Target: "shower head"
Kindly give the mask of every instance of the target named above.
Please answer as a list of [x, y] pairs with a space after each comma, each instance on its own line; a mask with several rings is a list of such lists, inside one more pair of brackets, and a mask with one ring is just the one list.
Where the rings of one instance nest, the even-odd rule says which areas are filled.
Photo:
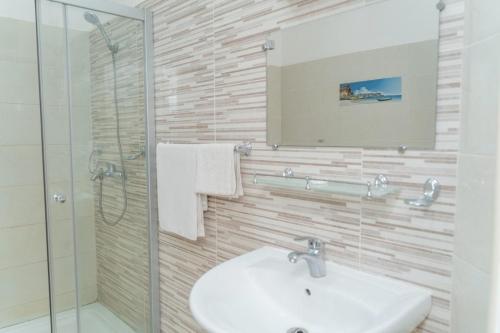
[[118, 44], [113, 44], [111, 40], [105, 30], [99, 18], [96, 14], [89, 12], [85, 12], [84, 15], [84, 19], [89, 23], [96, 26], [99, 30], [105, 41], [109, 50], [115, 55], [118, 51]]
[[98, 26], [102, 24], [101, 23], [97, 15], [94, 14], [90, 12], [85, 12], [84, 15], [85, 20], [91, 24]]

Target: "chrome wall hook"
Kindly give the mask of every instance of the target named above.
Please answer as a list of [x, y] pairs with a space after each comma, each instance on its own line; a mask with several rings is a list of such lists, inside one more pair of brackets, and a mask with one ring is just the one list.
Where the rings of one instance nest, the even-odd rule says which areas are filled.
[[266, 40], [264, 44], [262, 46], [262, 50], [265, 51], [274, 50], [275, 46], [275, 44], [274, 40]]
[[311, 190], [311, 186], [310, 182], [311, 180], [309, 176], [307, 176], [305, 177], [306, 183], [305, 189], [307, 190]]
[[428, 207], [432, 205], [437, 199], [439, 197], [441, 186], [437, 179], [433, 178], [429, 178], [425, 183], [423, 188], [424, 192], [420, 198], [416, 199], [406, 199], [405, 202], [407, 204], [414, 207]]
[[294, 171], [290, 168], [285, 168], [282, 174], [284, 178], [285, 177], [294, 177]]
[[388, 188], [389, 182], [386, 176], [381, 174], [379, 174], [374, 178], [373, 182], [368, 180], [367, 185], [367, 192], [365, 196], [368, 199], [372, 199], [375, 195], [374, 191], [377, 193], [383, 193], [388, 191]]
[[234, 150], [234, 151], [239, 153], [245, 156], [249, 156], [253, 148], [252, 143], [250, 142], [243, 142], [245, 143], [235, 145]]
[[366, 198], [371, 199], [373, 197], [372, 186], [372, 182], [368, 181], [367, 184], [367, 191]]

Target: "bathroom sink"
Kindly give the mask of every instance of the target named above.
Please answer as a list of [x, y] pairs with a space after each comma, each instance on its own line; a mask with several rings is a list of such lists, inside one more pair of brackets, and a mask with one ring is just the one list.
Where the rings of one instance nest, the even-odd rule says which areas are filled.
[[311, 278], [305, 261], [292, 264], [287, 261], [288, 250], [270, 247], [264, 247], [257, 250], [235, 258], [217, 266], [206, 273], [195, 283], [190, 296], [190, 306], [193, 316], [202, 327], [211, 333], [295, 333], [410, 333], [428, 314], [431, 307], [431, 295], [429, 291], [413, 285], [394, 280], [365, 273], [329, 262], [327, 262], [327, 276], [322, 278]]

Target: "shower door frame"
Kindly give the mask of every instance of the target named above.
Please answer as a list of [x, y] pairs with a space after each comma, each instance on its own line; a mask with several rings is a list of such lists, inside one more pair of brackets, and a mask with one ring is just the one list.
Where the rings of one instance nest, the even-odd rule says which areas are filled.
[[[147, 180], [148, 202], [149, 271], [149, 303], [150, 307], [149, 320], [152, 333], [160, 333], [159, 266], [159, 251], [156, 184], [156, 138], [154, 104], [154, 79], [153, 56], [153, 17], [151, 11], [145, 8], [129, 7], [117, 4], [107, 0], [47, 0], [62, 4], [65, 13], [67, 6], [97, 11], [143, 22], [144, 72], [145, 128], [145, 153]], [[50, 220], [47, 212], [51, 198], [47, 192], [46, 167], [46, 156], [44, 142], [45, 137], [43, 123], [44, 114], [43, 89], [43, 64], [41, 58], [42, 54], [40, 9], [42, 0], [35, 0], [35, 9], [39, 91], [40, 107], [40, 113], [42, 124], [42, 157], [44, 168], [45, 213], [48, 257], [50, 314], [51, 332], [56, 332], [56, 314], [53, 308], [54, 302], [51, 265], [52, 256], [50, 249]], [[66, 59], [66, 80], [70, 81], [68, 59]], [[76, 230], [74, 215], [72, 221], [74, 230]], [[71, 114], [71, 104], [68, 104], [68, 113]], [[80, 310], [80, 305], [77, 301], [77, 315]], [[75, 266], [77, 271], [77, 263], [75, 258]], [[78, 332], [81, 327], [78, 323]], [[76, 284], [78, 289], [78, 280]]]

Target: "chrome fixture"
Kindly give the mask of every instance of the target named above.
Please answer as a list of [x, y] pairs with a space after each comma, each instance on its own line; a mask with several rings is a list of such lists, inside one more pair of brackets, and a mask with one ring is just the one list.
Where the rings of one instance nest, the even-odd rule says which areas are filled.
[[307, 330], [303, 328], [298, 327], [295, 327], [288, 329], [286, 333], [308, 333], [308, 330]]
[[368, 181], [367, 184], [367, 192], [366, 197], [369, 198], [373, 198], [372, 186], [373, 188], [372, 182]]
[[380, 174], [376, 176], [374, 180], [374, 184], [375, 188], [380, 189], [386, 189], [389, 184], [389, 182], [386, 176], [381, 174]]
[[326, 277], [325, 249], [324, 244], [321, 240], [313, 237], [309, 237], [300, 237], [293, 239], [296, 241], [308, 241], [308, 248], [307, 252], [297, 252], [295, 251], [288, 254], [288, 258], [289, 262], [294, 264], [298, 262], [300, 259], [304, 259], [308, 265], [311, 277], [317, 278]]
[[96, 172], [98, 163], [99, 163], [98, 156], [100, 156], [102, 153], [101, 149], [96, 148], [94, 149], [93, 149], [88, 159], [88, 163], [87, 167], [90, 174], [94, 174]]
[[278, 151], [279, 149], [279, 145], [277, 144], [273, 144], [272, 147], [273, 152], [274, 151]]
[[398, 153], [403, 154], [407, 151], [408, 147], [408, 146], [402, 144], [402, 146], [401, 144], [398, 148]]
[[102, 168], [97, 168], [91, 175], [89, 179], [93, 182], [97, 180], [97, 179], [102, 180], [103, 176], [104, 178], [104, 173]]
[[444, 1], [442, 0], [441, 0], [436, 4], [436, 8], [440, 11], [443, 11], [446, 7], [446, 5]]
[[381, 174], [380, 174], [375, 177], [373, 183], [369, 181], [367, 183], [367, 192], [366, 197], [369, 198], [373, 198], [373, 189], [375, 189], [381, 192], [386, 192], [389, 184], [387, 177]]
[[306, 183], [305, 188], [307, 190], [311, 190], [311, 180], [309, 176], [306, 176], [305, 179]]
[[275, 44], [274, 40], [266, 40], [264, 44], [262, 46], [262, 50], [265, 51], [274, 50], [275, 46]]
[[242, 144], [235, 145], [234, 150], [236, 152], [240, 152], [238, 153], [242, 154], [246, 156], [249, 156], [252, 149], [253, 148], [251, 142], [246, 142]]
[[104, 176], [107, 177], [122, 178], [126, 178], [126, 176], [124, 172], [118, 170], [115, 164], [111, 163], [106, 163], [106, 168], [104, 172]]
[[139, 151], [133, 152], [132, 153], [132, 154], [126, 157], [126, 160], [136, 160], [145, 156], [145, 147], [141, 147]]
[[105, 41], [109, 50], [114, 54], [118, 53], [119, 48], [118, 44], [113, 44], [109, 36], [105, 30], [97, 15], [93, 13], [89, 12], [85, 12], [84, 15], [85, 20], [89, 23], [96, 26], [99, 30]]
[[60, 203], [61, 204], [66, 202], [66, 198], [65, 194], [60, 192], [57, 192], [53, 194], [52, 198], [56, 203]]
[[405, 203], [411, 206], [418, 207], [428, 207], [432, 205], [436, 201], [439, 196], [441, 187], [439, 181], [434, 178], [429, 178], [425, 183], [423, 188], [424, 192], [420, 198], [416, 199], [405, 199]]
[[97, 167], [95, 171], [91, 174], [90, 181], [94, 181], [98, 179], [101, 181], [104, 177], [113, 178], [126, 178], [126, 177], [125, 173], [118, 169], [116, 165], [114, 163], [106, 162], [105, 164], [104, 162], [104, 167], [100, 166]]
[[285, 168], [283, 172], [283, 177], [293, 177], [294, 175], [294, 173], [292, 169], [290, 168]]

